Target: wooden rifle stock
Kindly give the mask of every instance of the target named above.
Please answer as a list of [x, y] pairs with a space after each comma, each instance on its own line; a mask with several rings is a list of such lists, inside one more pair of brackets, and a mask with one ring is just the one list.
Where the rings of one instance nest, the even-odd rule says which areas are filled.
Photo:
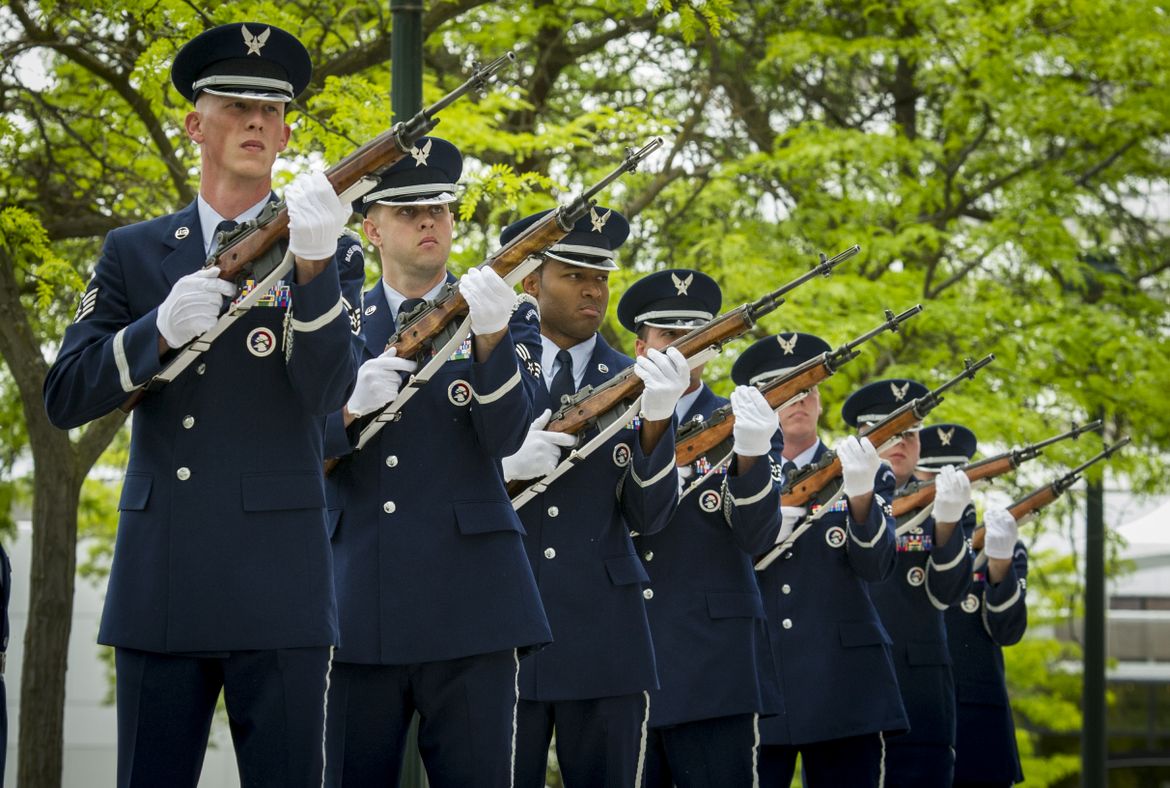
[[[904, 405], [875, 424], [859, 431], [859, 437], [868, 438], [878, 452], [886, 442], [911, 429], [942, 401], [942, 394], [962, 381], [973, 377], [977, 371], [994, 360], [994, 355], [990, 354], [977, 362], [965, 361], [965, 370], [934, 390]], [[780, 493], [782, 506], [805, 506], [816, 499], [820, 493], [842, 473], [840, 461], [834, 452], [829, 451], [818, 465], [805, 469]]]
[[[437, 113], [466, 94], [485, 87], [491, 77], [505, 65], [515, 61], [515, 54], [508, 52], [489, 63], [476, 68], [464, 83], [435, 103], [421, 110], [407, 121], [401, 122], [364, 144], [324, 173], [338, 195], [344, 199], [354, 199], [368, 192], [375, 184], [379, 174], [406, 156], [416, 141], [438, 125]], [[216, 249], [203, 267], [220, 266], [219, 279], [233, 282], [243, 279], [249, 272], [251, 266], [276, 247], [277, 243], [288, 238], [289, 219], [286, 203], [282, 200], [265, 207], [258, 217], [222, 235]], [[119, 406], [125, 412], [130, 412], [139, 402], [155, 379], [136, 390]]]
[[[687, 359], [713, 347], [718, 348], [749, 331], [761, 316], [774, 310], [784, 302], [783, 295], [817, 276], [828, 276], [836, 266], [860, 252], [860, 246], [855, 245], [832, 258], [820, 254], [820, 263], [809, 271], [778, 289], [749, 304], [744, 304], [693, 329], [670, 344]], [[634, 366], [626, 368], [597, 388], [588, 387], [580, 391], [553, 414], [544, 430], [568, 434], [579, 434], [624, 403], [631, 403], [643, 390], [643, 382], [634, 372]], [[508, 494], [513, 498], [540, 480], [515, 480], [508, 484]]]
[[[898, 315], [885, 309], [886, 322], [835, 350], [810, 359], [760, 387], [760, 391], [773, 410], [828, 378], [847, 362], [859, 355], [856, 348], [885, 330], [897, 332], [901, 323], [922, 311], [922, 305], [917, 305]], [[732, 434], [735, 420], [730, 404], [718, 408], [705, 422], [690, 422], [680, 429], [676, 442], [676, 465], [680, 467], [689, 465], [721, 444]]]
[[[1103, 424], [1100, 419], [1081, 426], [1075, 426], [1068, 431], [1033, 444], [972, 463], [967, 464], [961, 468], [972, 483], [983, 480], [996, 478], [1017, 469], [1023, 462], [1033, 459], [1040, 455], [1044, 449], [1053, 444], [1068, 439], [1075, 439], [1086, 432], [1100, 430]], [[923, 507], [933, 502], [935, 491], [934, 478], [908, 485], [904, 494], [895, 499], [892, 505], [893, 514], [897, 518]]]
[[[1038, 488], [1014, 502], [1007, 509], [1018, 523], [1035, 514], [1052, 503], [1081, 478], [1082, 473], [1089, 467], [1106, 460], [1130, 442], [1130, 437], [1124, 437], [1094, 457], [1047, 485]], [[981, 524], [972, 534], [972, 546], [977, 551], [983, 549], [985, 538], [985, 528]]]

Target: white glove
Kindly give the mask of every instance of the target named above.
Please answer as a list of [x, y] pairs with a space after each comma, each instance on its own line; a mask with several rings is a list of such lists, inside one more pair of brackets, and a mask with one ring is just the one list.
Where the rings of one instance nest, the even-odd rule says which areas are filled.
[[956, 470], [953, 465], [947, 465], [942, 468], [935, 481], [935, 498], [933, 515], [936, 522], [945, 523], [953, 523], [959, 521], [965, 509], [971, 502], [971, 486], [968, 477], [961, 471]]
[[1007, 509], [990, 509], [985, 512], [984, 519], [985, 534], [984, 541], [984, 550], [989, 558], [1000, 559], [1012, 559], [1018, 538], [1018, 523]]
[[397, 348], [392, 347], [381, 355], [362, 364], [358, 371], [355, 387], [346, 405], [347, 410], [354, 416], [364, 415], [380, 408], [394, 400], [400, 389], [403, 372], [410, 373], [417, 369], [417, 363], [412, 360], [397, 358]]
[[507, 326], [517, 300], [516, 292], [490, 267], [469, 269], [459, 280], [459, 291], [468, 303], [472, 332], [481, 336], [498, 332]]
[[778, 417], [759, 390], [754, 386], [738, 386], [732, 393], [730, 399], [734, 417], [733, 434], [734, 440], [733, 449], [735, 453], [745, 457], [755, 457], [767, 454], [771, 448], [773, 436], [779, 428]]
[[285, 200], [289, 217], [289, 249], [295, 256], [305, 260], [321, 260], [333, 257], [337, 247], [337, 241], [346, 222], [352, 214], [352, 206], [341, 201], [322, 171], [299, 175], [285, 191]]
[[779, 544], [786, 540], [793, 532], [797, 523], [804, 517], [807, 512], [806, 507], [781, 506], [782, 522], [781, 527], [774, 543]]
[[854, 436], [847, 436], [836, 445], [835, 452], [842, 465], [843, 487], [845, 496], [850, 498], [868, 494], [873, 491], [875, 476], [881, 465], [881, 460], [877, 452], [868, 438], [859, 439]]
[[680, 496], [687, 487], [693, 478], [697, 475], [692, 464], [678, 467], [676, 469], [678, 481], [678, 489]]
[[642, 402], [642, 417], [649, 421], [666, 420], [674, 414], [676, 404], [688, 386], [690, 373], [685, 357], [676, 348], [667, 348], [665, 353], [650, 348], [646, 354], [637, 358], [635, 364], [635, 373], [643, 382], [645, 387]]
[[177, 280], [166, 298], [159, 307], [156, 318], [157, 329], [169, 347], [177, 349], [208, 330], [216, 324], [224, 298], [234, 296], [237, 292], [235, 284], [218, 278], [219, 267], [212, 266], [184, 276]]
[[543, 430], [551, 417], [551, 411], [547, 409], [534, 420], [520, 449], [514, 454], [503, 459], [502, 464], [505, 479], [509, 481], [542, 477], [552, 472], [560, 461], [560, 447], [572, 446], [576, 440], [575, 435]]

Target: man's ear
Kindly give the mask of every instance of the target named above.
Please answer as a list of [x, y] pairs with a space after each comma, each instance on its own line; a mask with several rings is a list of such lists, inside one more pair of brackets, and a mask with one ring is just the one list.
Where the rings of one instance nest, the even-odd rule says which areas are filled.
[[363, 219], [362, 225], [363, 231], [369, 241], [376, 246], [380, 246], [382, 240], [378, 228], [368, 216]]
[[635, 353], [636, 357], [645, 355], [647, 347], [646, 341], [641, 338], [636, 338], [635, 343]]
[[534, 297], [539, 298], [540, 286], [540, 267], [537, 270], [525, 276], [522, 282], [522, 287], [524, 292]]
[[201, 127], [201, 115], [197, 110], [192, 110], [186, 116], [184, 122], [185, 129], [190, 139], [197, 144], [202, 144], [204, 140], [204, 136]]

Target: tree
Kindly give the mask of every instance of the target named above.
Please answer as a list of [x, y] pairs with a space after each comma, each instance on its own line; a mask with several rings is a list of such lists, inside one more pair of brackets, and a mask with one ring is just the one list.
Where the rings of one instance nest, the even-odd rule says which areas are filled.
[[[1170, 440], [1158, 399], [1168, 386], [1166, 226], [1156, 207], [1170, 167], [1165, 147], [1170, 123], [1165, 14], [1152, 0], [1006, 0], [997, 4], [911, 0], [890, 3], [716, 0], [618, 2], [435, 0], [425, 10], [427, 100], [458, 84], [472, 61], [515, 49], [518, 70], [485, 96], [451, 106], [437, 132], [456, 141], [469, 157], [456, 268], [475, 264], [493, 247], [496, 228], [592, 182], [619, 159], [622, 148], [662, 133], [667, 151], [602, 197], [635, 220], [613, 294], [647, 270], [670, 264], [701, 268], [719, 280], [730, 306], [803, 272], [816, 253], [861, 243], [864, 254], [830, 279], [807, 285], [758, 330], [810, 329], [837, 343], [874, 324], [882, 308], [924, 302], [928, 310], [897, 337], [882, 337], [824, 387], [831, 402], [873, 376], [906, 373], [934, 383], [954, 373], [962, 356], [996, 351], [997, 365], [951, 396], [938, 414], [974, 427], [985, 445], [1007, 445], [1043, 437], [1068, 421], [1103, 410], [1113, 432], [1131, 431], [1139, 447], [1112, 465], [1140, 490], [1165, 489], [1162, 455]], [[67, 435], [46, 424], [39, 394], [44, 372], [107, 230], [177, 208], [194, 197], [198, 156], [180, 130], [187, 107], [166, 81], [170, 60], [183, 40], [234, 15], [178, 2], [37, 3], [9, 0], [0, 13], [0, 247], [0, 353], [7, 364], [0, 424], [6, 439], [5, 476], [22, 446], [34, 458], [34, 587], [22, 708], [19, 783], [32, 786], [59, 783], [64, 664], [73, 578], [78, 496], [84, 477], [122, 423], [117, 413]], [[298, 33], [318, 64], [310, 88], [293, 109], [294, 145], [277, 186], [312, 162], [333, 162], [388, 124], [389, 15], [384, 3], [300, 1], [249, 6], [249, 14]], [[724, 378], [732, 359], [727, 355], [709, 364], [709, 380]], [[1081, 456], [1066, 447], [1050, 456], [1057, 464]], [[1117, 262], [1113, 273], [1088, 262], [1106, 255]], [[828, 413], [825, 427], [841, 429], [838, 414]], [[626, 341], [611, 321], [610, 339]]]

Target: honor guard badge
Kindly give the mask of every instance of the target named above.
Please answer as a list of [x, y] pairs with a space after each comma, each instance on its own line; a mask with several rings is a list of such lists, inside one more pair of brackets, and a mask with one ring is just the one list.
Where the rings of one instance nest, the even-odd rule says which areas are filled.
[[833, 548], [840, 548], [844, 546], [846, 538], [846, 533], [844, 528], [840, 526], [835, 526], [828, 529], [825, 534], [826, 543]]
[[613, 462], [618, 467], [624, 468], [629, 464], [631, 457], [631, 451], [629, 446], [624, 443], [619, 443], [614, 446], [613, 453]]
[[923, 585], [925, 578], [925, 570], [920, 567], [913, 567], [907, 572], [906, 579], [909, 585], [916, 587]]
[[599, 363], [597, 366], [598, 372], [605, 374], [609, 372], [609, 367], [603, 363]]
[[271, 330], [265, 327], [259, 327], [254, 329], [247, 335], [246, 344], [248, 351], [253, 355], [257, 357], [265, 357], [273, 353], [276, 347], [275, 336]]
[[373, 315], [377, 309], [377, 304], [373, 304], [369, 306], [364, 310], [364, 315], [367, 316]]
[[720, 507], [722, 500], [720, 493], [713, 490], [708, 490], [699, 495], [699, 505], [702, 510], [709, 513], [717, 512]]
[[177, 240], [181, 240], [185, 238], [189, 235], [189, 228], [185, 226], [181, 226], [175, 230], [174, 236]]
[[471, 387], [466, 381], [460, 380], [456, 380], [449, 385], [447, 394], [449, 401], [456, 406], [462, 406], [466, 405], [470, 402], [472, 395], [472, 391]]
[[978, 598], [974, 593], [969, 593], [963, 601], [960, 606], [963, 611], [969, 614], [973, 614], [979, 609], [980, 603]]

